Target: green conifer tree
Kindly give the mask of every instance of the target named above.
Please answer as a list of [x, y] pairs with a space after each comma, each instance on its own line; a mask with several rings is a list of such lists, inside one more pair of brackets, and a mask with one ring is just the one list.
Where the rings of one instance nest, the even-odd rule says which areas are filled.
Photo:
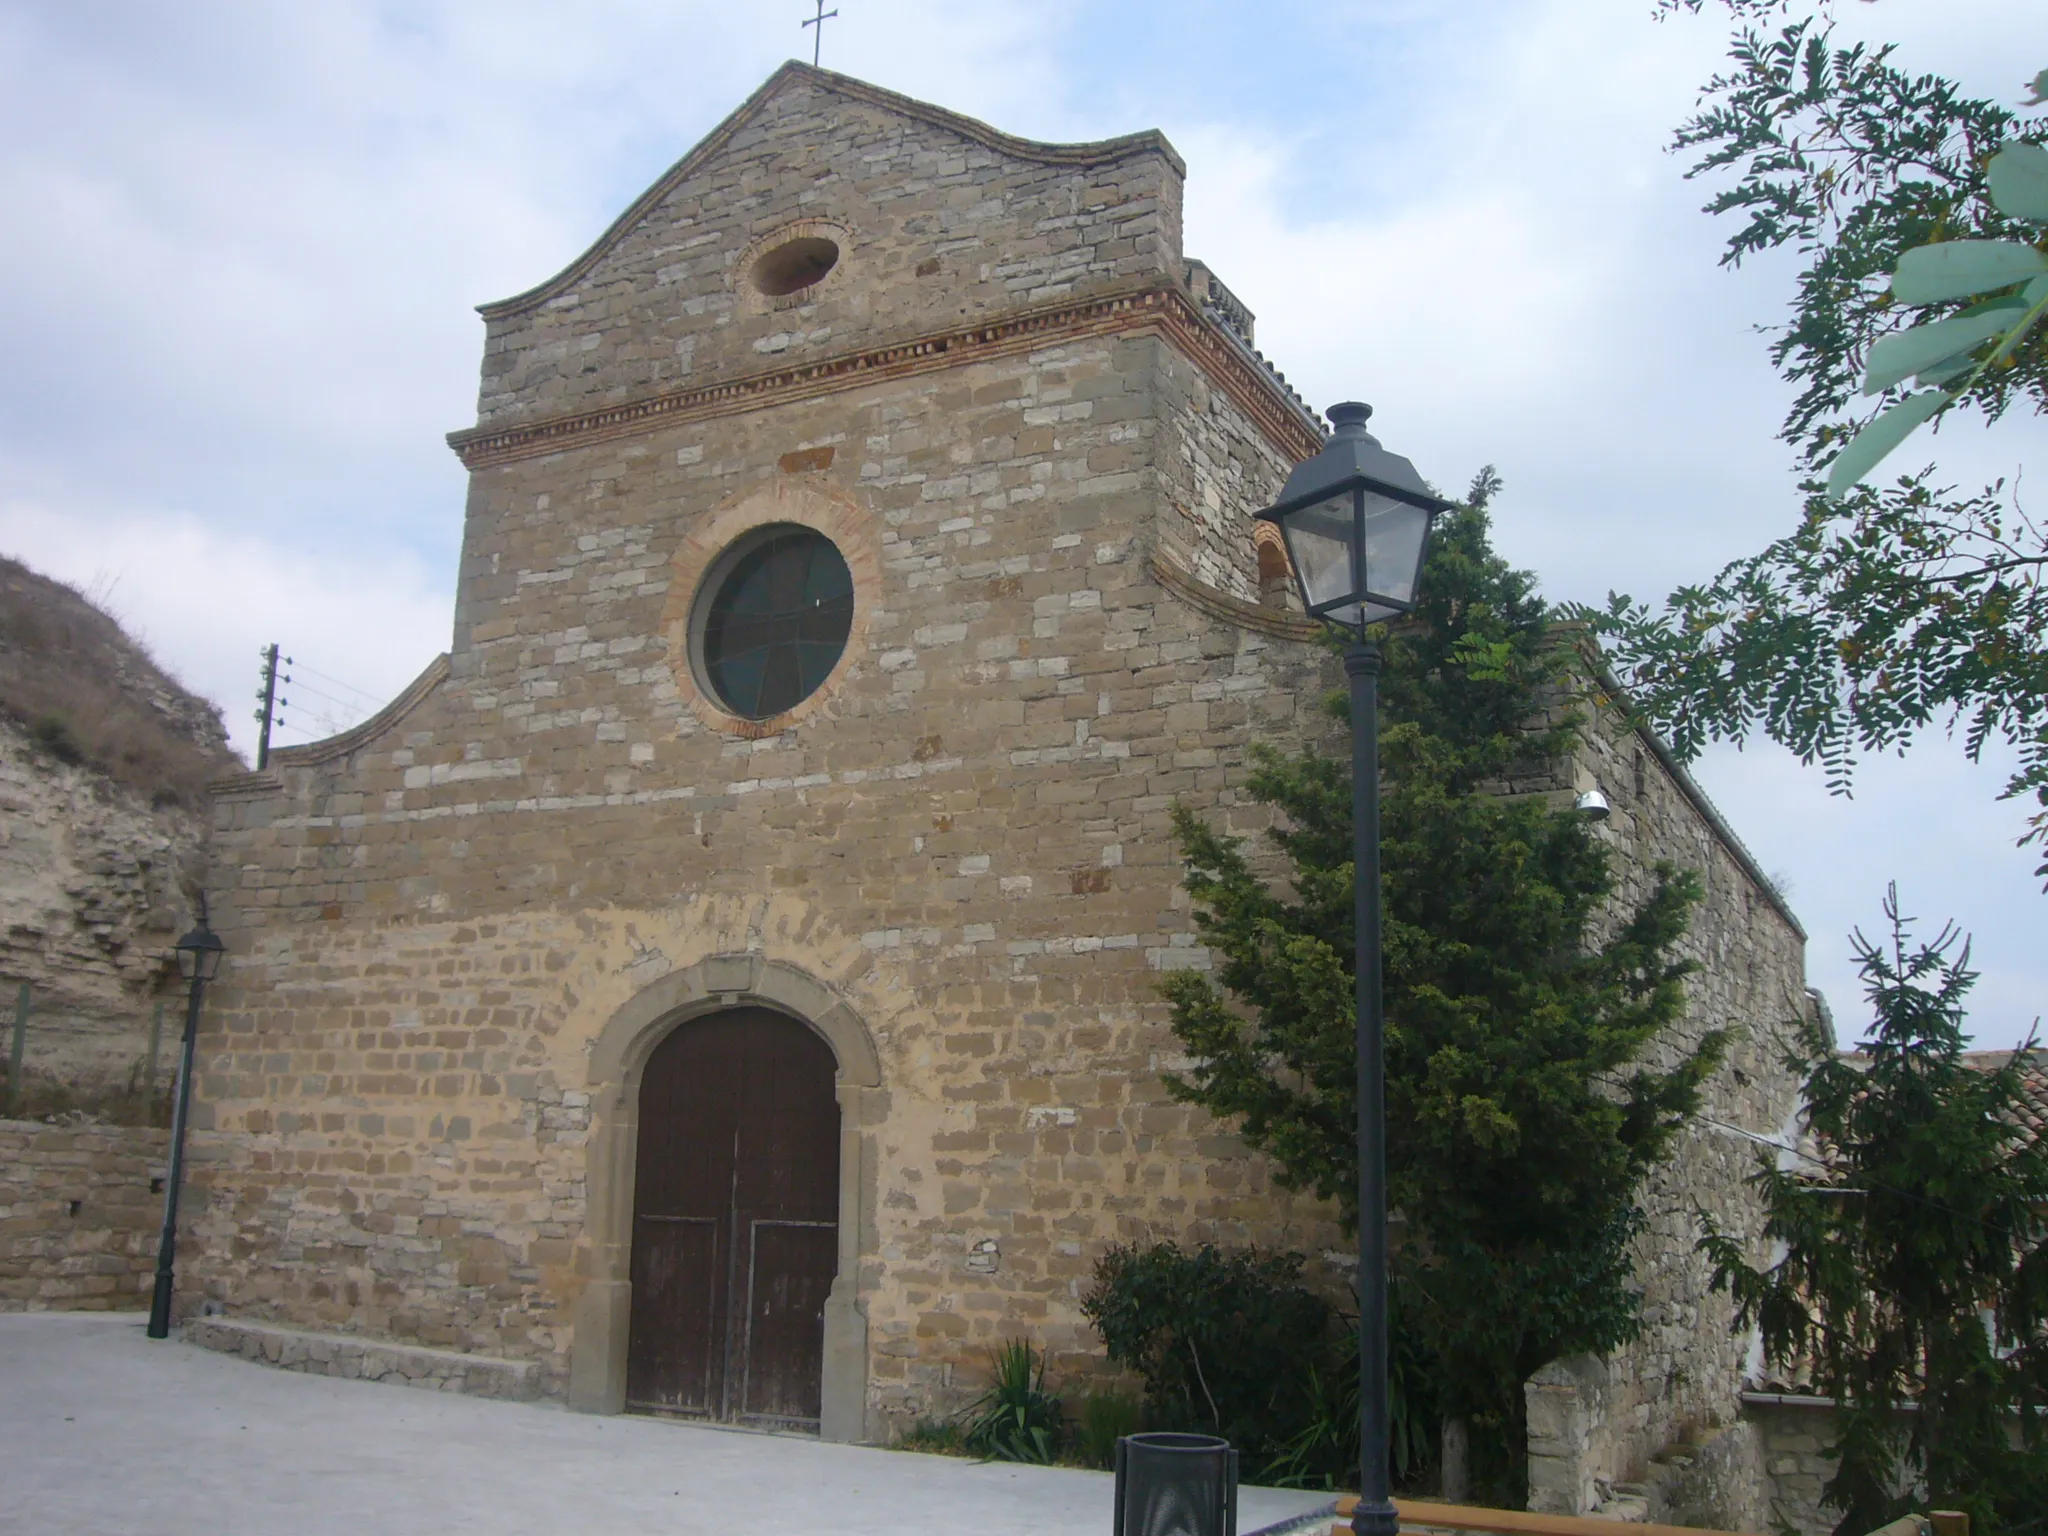
[[1884, 906], [1891, 934], [1882, 946], [1854, 937], [1875, 1021], [1856, 1058], [1839, 1058], [1817, 1031], [1806, 1037], [1806, 1121], [1815, 1153], [1762, 1164], [1755, 1178], [1768, 1203], [1764, 1238], [1782, 1247], [1779, 1261], [1761, 1270], [1749, 1265], [1745, 1245], [1709, 1225], [1701, 1246], [1716, 1262], [1715, 1283], [1732, 1290], [1745, 1324], [1759, 1327], [1768, 1359], [1812, 1389], [1836, 1399], [1839, 1461], [1823, 1497], [1842, 1514], [1839, 1536], [1861, 1536], [1912, 1508], [1965, 1509], [1981, 1536], [2048, 1528], [2048, 1151], [2020, 1052], [1988, 1071], [1964, 1060], [1963, 1000], [1975, 978], [1952, 927], [1914, 947], [1893, 887]]
[[[1518, 1504], [1525, 1484], [1523, 1380], [1554, 1357], [1614, 1347], [1637, 1328], [1628, 1240], [1641, 1223], [1637, 1192], [1720, 1058], [1725, 1040], [1714, 1031], [1654, 1068], [1645, 1051], [1681, 1014], [1688, 963], [1673, 955], [1698, 892], [1694, 876], [1661, 864], [1641, 906], [1617, 913], [1608, 853], [1580, 816], [1502, 787], [1545, 774], [1571, 749], [1583, 721], [1564, 701], [1572, 664], [1528, 573], [1513, 570], [1491, 550], [1486, 505], [1500, 484], [1489, 468], [1475, 482], [1467, 505], [1438, 519], [1415, 617], [1385, 639], [1382, 755], [1388, 1147], [1391, 1201], [1407, 1220], [1394, 1278], [1395, 1327], [1432, 1363], [1442, 1413], [1468, 1424], [1474, 1492]], [[1179, 807], [1174, 823], [1215, 975], [1181, 971], [1164, 982], [1175, 1028], [1196, 1064], [1169, 1082], [1175, 1096], [1208, 1109], [1273, 1159], [1280, 1182], [1337, 1201], [1347, 1224], [1355, 1224], [1353, 885], [1349, 759], [1260, 749], [1247, 785], [1251, 797], [1281, 813], [1270, 837], [1285, 871], [1256, 868], [1241, 843]]]

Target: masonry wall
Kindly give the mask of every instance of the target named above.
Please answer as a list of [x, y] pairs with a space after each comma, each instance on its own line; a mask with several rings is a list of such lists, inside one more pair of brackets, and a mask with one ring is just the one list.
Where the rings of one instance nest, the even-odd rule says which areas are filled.
[[[1027, 1330], [1066, 1368], [1097, 1363], [1077, 1301], [1108, 1242], [1162, 1236], [1318, 1250], [1335, 1239], [1325, 1211], [1278, 1195], [1263, 1164], [1163, 1092], [1157, 1073], [1178, 1058], [1154, 984], [1165, 970], [1203, 965], [1167, 832], [1172, 801], [1256, 825], [1234, 792], [1249, 741], [1322, 730], [1320, 652], [1215, 619], [1157, 584], [1144, 535], [1158, 512], [1156, 389], [1166, 343], [1145, 336], [1088, 340], [986, 365], [509, 464], [476, 475], [462, 573], [468, 643], [412, 711], [336, 757], [292, 752], [221, 799], [217, 914], [232, 954], [201, 1041], [193, 1287], [239, 1315], [539, 1360], [559, 1392], [573, 1343], [569, 1314], [589, 1273], [586, 1056], [604, 1021], [644, 988], [713, 954], [758, 953], [822, 980], [866, 1023], [884, 1082], [863, 1126], [875, 1217], [860, 1239], [874, 1425], [960, 1401], [997, 1338]], [[697, 691], [678, 638], [696, 576], [739, 526], [792, 518], [824, 528], [849, 555], [859, 610], [846, 669], [796, 722], [758, 738], [719, 727]]]
[[[667, 999], [724, 995], [713, 975], [797, 977], [874, 1079], [841, 1054], [844, 1167], [839, 1338], [854, 1339], [858, 1433], [962, 1404], [1003, 1336], [1035, 1337], [1062, 1375], [1101, 1365], [1077, 1303], [1107, 1245], [1165, 1237], [1317, 1252], [1341, 1247], [1328, 1210], [1277, 1191], [1264, 1162], [1165, 1093], [1159, 1074], [1182, 1064], [1156, 986], [1163, 972], [1205, 966], [1169, 834], [1175, 800], [1240, 833], [1266, 820], [1238, 794], [1251, 742], [1326, 738], [1330, 659], [1282, 604], [1265, 606], [1248, 525], [1313, 431], [1261, 370], [1178, 293], [1178, 160], [1152, 135], [1102, 146], [1032, 147], [794, 66], [563, 277], [490, 308], [481, 428], [456, 437], [472, 469], [452, 652], [377, 721], [224, 787], [216, 806], [216, 921], [231, 952], [201, 1035], [188, 1287], [240, 1320], [507, 1357], [555, 1395], [586, 1369], [616, 1271], [620, 1021], [660, 1024]], [[703, 692], [689, 656], [690, 605], [723, 550], [751, 529], [794, 521], [826, 533], [848, 559], [856, 610], [844, 658], [820, 691], [773, 722], [737, 722]], [[1608, 784], [1618, 857], [1637, 895], [1646, 860], [1666, 853], [1700, 869], [1710, 892], [1691, 943], [1707, 965], [1686, 1029], [1765, 1022], [1798, 986], [1796, 932], [1673, 779], [1632, 780], [1628, 744], [1610, 731], [1574, 770]], [[1649, 1328], [1611, 1372], [1616, 1431], [1573, 1489], [1616, 1479], [1733, 1402], [1728, 1340], [1693, 1262], [1668, 1250], [1692, 1199], [1734, 1202], [1739, 1157], [1699, 1141], [1700, 1169], [1658, 1186], [1643, 1266]], [[764, 303], [740, 281], [764, 236], [833, 227], [843, 263], [795, 304]], [[1762, 1033], [1739, 1049], [1715, 1114], [1774, 1129]], [[906, 326], [960, 325], [971, 328], [898, 349]]]
[[1766, 1478], [1765, 1493], [1770, 1530], [1799, 1532], [1801, 1536], [1829, 1536], [1841, 1517], [1822, 1502], [1822, 1490], [1836, 1472], [1834, 1414], [1831, 1407], [1809, 1404], [1751, 1403], [1744, 1412], [1760, 1444]]
[[[1679, 951], [1699, 967], [1687, 981], [1686, 1017], [1650, 1057], [1664, 1065], [1715, 1028], [1731, 1032], [1723, 1065], [1706, 1086], [1699, 1115], [1683, 1130], [1644, 1190], [1645, 1227], [1635, 1243], [1643, 1325], [1640, 1337], [1605, 1360], [1566, 1362], [1531, 1383], [1531, 1509], [1587, 1514], [1618, 1498], [1645, 1497], [1672, 1477], [1673, 1457], [1699, 1462], [1699, 1449], [1737, 1422], [1751, 1343], [1727, 1296], [1711, 1288], [1711, 1266], [1696, 1249], [1701, 1210], [1731, 1232], [1760, 1232], [1763, 1212], [1747, 1182], [1761, 1151], [1783, 1134], [1797, 1109], [1799, 1081], [1783, 1062], [1813, 1004], [1804, 985], [1804, 933], [1700, 791], [1651, 742], [1610, 711], [1596, 707], [1568, 792], [1598, 786], [1613, 806], [1598, 834], [1613, 849], [1620, 882], [1614, 914], [1633, 910], [1652, 890], [1660, 861], [1697, 875], [1703, 892]], [[1690, 1521], [1742, 1530], [1756, 1494], [1753, 1453], [1730, 1440], [1721, 1450], [1734, 1474], [1695, 1477], [1688, 1499], [1713, 1505], [1693, 1510]], [[1574, 1394], [1589, 1403], [1587, 1434], [1576, 1439], [1559, 1431]]]
[[[1163, 507], [1156, 540], [1162, 557], [1206, 587], [1248, 603], [1258, 603], [1263, 595], [1249, 520], [1254, 512], [1273, 503], [1295, 460], [1280, 451], [1236, 403], [1189, 360], [1169, 352], [1159, 373], [1161, 450], [1158, 456]], [[1299, 613], [1299, 603], [1288, 582], [1283, 605]]]
[[164, 1206], [160, 1182], [167, 1158], [168, 1132], [151, 1128], [49, 1125], [37, 1122], [0, 1120], [0, 1311], [128, 1310], [148, 1307]]

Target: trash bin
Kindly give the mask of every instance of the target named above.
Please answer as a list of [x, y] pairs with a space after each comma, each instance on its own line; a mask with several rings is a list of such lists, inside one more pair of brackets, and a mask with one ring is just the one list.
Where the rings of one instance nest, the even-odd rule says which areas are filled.
[[1145, 1433], [1119, 1438], [1116, 1450], [1113, 1536], [1236, 1536], [1239, 1453], [1223, 1438], [1189, 1433]]

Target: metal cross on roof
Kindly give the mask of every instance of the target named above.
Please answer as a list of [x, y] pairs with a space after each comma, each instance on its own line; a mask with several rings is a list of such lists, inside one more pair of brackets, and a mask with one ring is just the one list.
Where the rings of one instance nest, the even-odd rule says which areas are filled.
[[818, 66], [820, 61], [823, 26], [825, 20], [837, 17], [840, 13], [835, 9], [828, 12], [824, 10], [825, 0], [814, 0], [818, 14], [812, 18], [804, 20], [800, 25], [804, 28], [818, 28], [814, 35], [814, 67]]

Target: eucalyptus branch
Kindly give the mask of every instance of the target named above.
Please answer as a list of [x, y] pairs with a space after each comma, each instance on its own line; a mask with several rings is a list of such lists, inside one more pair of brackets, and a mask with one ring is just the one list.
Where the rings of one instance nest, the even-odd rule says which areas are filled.
[[1901, 580], [1909, 584], [1922, 586], [1957, 585], [1982, 579], [2016, 569], [2030, 569], [2048, 568], [2048, 554], [2037, 556], [2018, 556], [2005, 560], [1978, 565], [1968, 572], [1936, 575], [1902, 575]]

